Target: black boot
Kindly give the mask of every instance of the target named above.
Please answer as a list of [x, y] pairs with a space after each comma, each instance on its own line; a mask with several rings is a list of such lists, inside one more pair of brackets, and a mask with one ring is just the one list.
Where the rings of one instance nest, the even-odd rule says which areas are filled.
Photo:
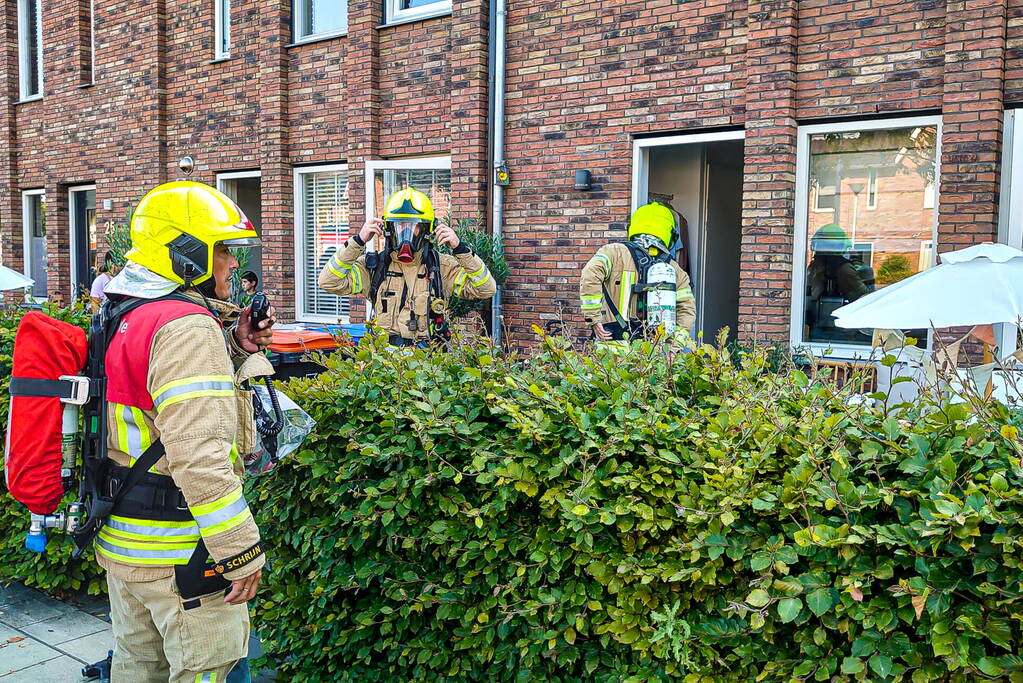
[[108, 655], [105, 659], [91, 665], [82, 668], [82, 677], [89, 680], [98, 680], [98, 683], [110, 683], [111, 675], [112, 655], [112, 651], [108, 651]]

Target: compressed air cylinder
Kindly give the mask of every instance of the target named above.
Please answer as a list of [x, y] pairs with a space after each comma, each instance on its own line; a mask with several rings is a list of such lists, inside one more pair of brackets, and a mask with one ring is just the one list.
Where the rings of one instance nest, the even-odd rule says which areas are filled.
[[674, 333], [676, 325], [676, 274], [670, 263], [655, 263], [647, 270], [647, 285], [657, 285], [646, 292], [647, 325], [651, 327], [663, 327], [665, 334], [670, 335]]
[[62, 424], [61, 453], [62, 457], [61, 472], [62, 479], [66, 481], [70, 479], [77, 464], [79, 412], [80, 406], [66, 403], [63, 407], [62, 418]]

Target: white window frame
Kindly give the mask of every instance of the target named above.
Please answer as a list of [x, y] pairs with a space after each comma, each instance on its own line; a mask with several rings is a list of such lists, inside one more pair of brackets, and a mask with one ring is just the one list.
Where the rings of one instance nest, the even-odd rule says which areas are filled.
[[[44, 204], [46, 200], [46, 192], [44, 188], [22, 190], [22, 213], [23, 235], [22, 249], [23, 255], [24, 274], [33, 280], [37, 279], [32, 269], [31, 248], [32, 235], [30, 222], [31, 212], [30, 206], [32, 197], [41, 196]], [[34, 297], [30, 288], [25, 300], [41, 303], [48, 301], [48, 297]]]
[[78, 292], [76, 291], [79, 275], [77, 261], [75, 255], [79, 246], [75, 226], [77, 218], [75, 195], [77, 193], [91, 190], [96, 192], [96, 184], [87, 185], [73, 186], [68, 188], [68, 196], [69, 218], [68, 224], [69, 232], [70, 258], [70, 283], [72, 295], [77, 296]]
[[[296, 295], [296, 319], [300, 322], [338, 323], [337, 317], [307, 313], [307, 303], [305, 293], [306, 284], [304, 235], [305, 197], [302, 186], [303, 176], [323, 172], [348, 172], [348, 163], [298, 167], [293, 169], [293, 194], [295, 203], [294, 220], [294, 240]], [[350, 316], [340, 316], [342, 325], [350, 322]], [[349, 225], [349, 235], [353, 226]]]
[[[819, 203], [820, 197], [822, 196], [820, 191], [822, 186], [818, 185], [813, 192], [814, 200], [813, 213], [834, 213], [834, 207], [828, 207], [820, 208]], [[834, 197], [836, 202], [839, 201], [839, 189], [836, 180], [835, 192], [830, 196]]]
[[219, 191], [225, 192], [225, 181], [235, 180], [236, 179], [261, 178], [261, 169], [252, 170], [223, 172], [216, 174], [216, 186]]
[[932, 209], [935, 208], [937, 194], [938, 192], [937, 186], [934, 182], [925, 186], [923, 201], [923, 208], [927, 209], [928, 208]]
[[[721, 141], [740, 141], [745, 139], [745, 130], [724, 131], [675, 135], [637, 139], [633, 141], [632, 187], [630, 214], [648, 201], [649, 193], [650, 159], [650, 150], [659, 147], [702, 144]], [[689, 276], [692, 280], [697, 306], [697, 320], [694, 327], [698, 330], [703, 328], [704, 305], [707, 279], [704, 272], [704, 266], [706, 259], [706, 245], [702, 234], [702, 225], [705, 219], [702, 213], [695, 216], [686, 216], [689, 223]], [[701, 206], [705, 203], [701, 198]]]
[[[336, 31], [331, 31], [311, 34], [303, 36], [300, 28], [303, 24], [305, 19], [305, 10], [303, 0], [292, 0], [293, 16], [293, 22], [292, 26], [294, 43], [298, 44], [317, 41], [330, 38], [348, 35], [350, 20], [346, 13], [346, 19], [344, 28]], [[339, 2], [347, 2], [347, 0], [336, 0]]]
[[[836, 133], [881, 130], [919, 126], [935, 126], [937, 132], [935, 156], [936, 175], [940, 176], [941, 145], [943, 132], [941, 115], [884, 119], [880, 119], [799, 126], [797, 134], [797, 157], [792, 281], [790, 313], [790, 344], [793, 349], [803, 350], [818, 356], [848, 360], [864, 360], [872, 358], [873, 350], [868, 346], [835, 343], [807, 342], [802, 339], [807, 261], [806, 257], [809, 191], [810, 137], [822, 133]], [[938, 245], [938, 213], [936, 205], [932, 212], [932, 243]], [[932, 345], [928, 331], [928, 349]]]
[[366, 216], [374, 216], [378, 215], [374, 186], [374, 177], [377, 170], [451, 170], [451, 156], [437, 156], [435, 157], [418, 157], [402, 159], [384, 160], [372, 160], [366, 161], [365, 172]]
[[18, 50], [19, 72], [19, 100], [25, 102], [40, 99], [44, 96], [43, 47], [42, 0], [36, 1], [36, 21], [38, 29], [38, 33], [35, 37], [37, 51], [38, 93], [32, 94], [28, 92], [29, 88], [27, 62], [27, 42], [30, 38], [27, 34], [28, 29], [25, 8], [28, 0], [18, 0]]
[[[1004, 111], [1004, 123], [1001, 176], [1000, 181], [1000, 202], [998, 216], [998, 232], [997, 241], [1018, 249], [1023, 249], [1023, 115], [1016, 108]], [[999, 355], [1003, 358], [1017, 351], [1017, 325], [1007, 323], [996, 325], [996, 338], [999, 343]]]
[[[215, 43], [214, 58], [219, 60], [222, 59], [229, 59], [231, 55], [231, 0], [214, 0], [214, 23]], [[222, 19], [226, 9], [228, 20], [226, 26]]]
[[391, 24], [411, 22], [446, 15], [452, 13], [452, 0], [441, 0], [422, 7], [406, 9], [400, 8], [400, 0], [387, 0], [386, 7], [386, 23]]
[[96, 62], [96, 50], [95, 31], [96, 27], [95, 18], [95, 0], [90, 0], [89, 12], [90, 30], [90, 73], [89, 84], [95, 84]]

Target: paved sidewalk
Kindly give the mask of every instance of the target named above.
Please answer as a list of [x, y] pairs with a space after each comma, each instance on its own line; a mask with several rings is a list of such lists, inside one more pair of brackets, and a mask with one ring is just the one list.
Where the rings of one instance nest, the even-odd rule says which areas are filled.
[[6, 587], [0, 585], [0, 683], [77, 683], [81, 680], [81, 667], [104, 658], [114, 644], [108, 621], [19, 585], [12, 584]]
[[[82, 598], [69, 605], [18, 584], [0, 585], [0, 683], [79, 683], [86, 680], [81, 677], [82, 668], [103, 659], [114, 646], [108, 613], [108, 604], [104, 598]], [[252, 674], [253, 683], [273, 683], [274, 677], [270, 670]], [[250, 641], [250, 658], [262, 653], [258, 640], [254, 636]]]

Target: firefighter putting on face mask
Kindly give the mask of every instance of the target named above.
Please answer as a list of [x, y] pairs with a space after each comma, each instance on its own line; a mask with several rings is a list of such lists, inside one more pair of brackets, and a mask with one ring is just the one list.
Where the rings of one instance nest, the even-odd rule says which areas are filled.
[[[236, 662], [247, 655], [249, 620], [246, 603], [255, 596], [265, 559], [258, 529], [242, 492], [243, 454], [253, 451], [257, 441], [249, 380], [274, 373], [262, 350], [271, 342], [272, 311], [254, 324], [252, 313], [229, 304], [232, 271], [239, 266], [230, 249], [258, 246], [259, 239], [251, 224], [228, 196], [196, 182], [174, 182], [157, 187], [143, 198], [131, 218], [131, 243], [126, 266], [106, 287], [107, 302], [93, 319], [87, 343], [83, 332], [37, 312], [26, 316], [16, 338], [7, 462], [8, 489], [33, 512], [26, 547], [44, 552], [46, 527], [67, 530], [75, 541], [76, 557], [95, 543], [96, 557], [107, 573], [114, 641], [112, 681], [223, 682]], [[78, 501], [59, 514], [54, 511], [73, 481], [79, 405], [84, 413]], [[62, 424], [59, 445], [40, 438]], [[67, 447], [67, 460], [52, 460]], [[41, 433], [32, 421], [48, 425]]]
[[674, 215], [668, 207], [659, 203], [650, 203], [637, 209], [632, 216], [628, 232], [628, 242], [616, 242], [601, 247], [585, 266], [580, 279], [580, 299], [583, 316], [592, 329], [594, 338], [600, 342], [625, 341], [651, 334], [659, 328], [668, 338], [679, 339], [687, 335], [695, 323], [695, 303], [688, 274], [672, 259], [672, 247], [680, 237]]
[[[337, 295], [363, 295], [373, 304], [376, 324], [388, 333], [391, 345], [402, 347], [442, 344], [450, 338], [447, 317], [447, 301], [452, 295], [467, 299], [488, 299], [496, 293], [496, 283], [482, 260], [461, 242], [451, 226], [437, 224], [432, 204], [426, 194], [407, 187], [387, 199], [383, 219], [368, 219], [358, 234], [352, 237], [330, 258], [319, 277], [320, 288]], [[382, 251], [366, 253], [366, 245], [379, 236], [384, 237], [385, 245]], [[449, 246], [454, 255], [439, 254], [436, 246]]]

